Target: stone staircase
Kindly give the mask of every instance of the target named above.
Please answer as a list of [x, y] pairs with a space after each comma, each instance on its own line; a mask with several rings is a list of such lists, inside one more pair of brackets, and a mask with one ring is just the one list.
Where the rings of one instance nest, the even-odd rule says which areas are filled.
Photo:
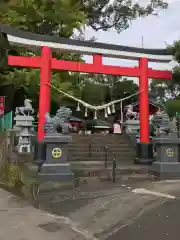
[[115, 158], [117, 162], [124, 162], [122, 163], [129, 161], [133, 162], [135, 155], [135, 151], [128, 139], [127, 136], [121, 135], [109, 135], [95, 134], [93, 135], [86, 136], [74, 135], [72, 137], [72, 141], [69, 145], [69, 149], [68, 158], [71, 162], [78, 161], [100, 161], [104, 162], [105, 156], [106, 155], [105, 146], [109, 147], [108, 148], [107, 161], [112, 161], [112, 157], [114, 157]]
[[[108, 167], [107, 170], [112, 173], [112, 165], [113, 157], [116, 161], [118, 174], [123, 173], [129, 174], [134, 173], [139, 174], [139, 172], [142, 172], [142, 168], [136, 165], [134, 165], [134, 161], [136, 157], [135, 149], [132, 145], [127, 136], [123, 135], [109, 135], [111, 134], [105, 135], [96, 134], [94, 135], [84, 136], [76, 135], [72, 135], [72, 141], [69, 145], [68, 160], [71, 162], [72, 168], [76, 173], [77, 171], [79, 176], [97, 176], [103, 170], [105, 170], [105, 160], [106, 158]], [[108, 151], [105, 151], [105, 146], [108, 146]], [[144, 172], [144, 166], [143, 169]]]

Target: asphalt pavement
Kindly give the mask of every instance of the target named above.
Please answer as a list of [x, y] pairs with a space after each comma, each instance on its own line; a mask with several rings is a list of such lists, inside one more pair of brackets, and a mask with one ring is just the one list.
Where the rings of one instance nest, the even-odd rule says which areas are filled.
[[[70, 219], [77, 224], [80, 229], [82, 229], [95, 239], [100, 240], [139, 239], [144, 239], [148, 240], [157, 239], [168, 239], [174, 240], [179, 239], [177, 234], [180, 229], [178, 227], [180, 220], [180, 194], [179, 181], [171, 182], [160, 182], [128, 180], [126, 181], [121, 181], [121, 184], [99, 183], [89, 185], [85, 185], [71, 192], [67, 191], [54, 191], [51, 195], [47, 194], [49, 197], [49, 205], [47, 205], [47, 201], [42, 202], [46, 194], [42, 194], [40, 201], [41, 203], [41, 208], [54, 214], [62, 215]], [[141, 189], [142, 187], [151, 190], [153, 194], [137, 194], [133, 193], [133, 189]], [[164, 194], [164, 196], [159, 195], [157, 194]], [[176, 199], [171, 200], [171, 197]]]
[[115, 233], [107, 238], [107, 240], [113, 240], [126, 239], [130, 240], [137, 239], [144, 240], [142, 239], [150, 240], [154, 239], [163, 240], [178, 240], [180, 236], [180, 200], [175, 200], [177, 201], [170, 201], [166, 202], [144, 214], [138, 218], [130, 224], [120, 229]]

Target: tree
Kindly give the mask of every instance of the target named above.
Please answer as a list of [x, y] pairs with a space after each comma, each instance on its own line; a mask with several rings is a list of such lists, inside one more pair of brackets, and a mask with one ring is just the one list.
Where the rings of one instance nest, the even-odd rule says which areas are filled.
[[82, 99], [87, 102], [93, 105], [101, 105], [107, 102], [108, 94], [109, 93], [108, 88], [107, 86], [97, 84], [87, 81], [85, 84], [85, 85], [82, 92]]
[[[138, 92], [139, 90], [138, 85], [132, 80], [125, 78], [124, 78], [120, 79], [120, 80], [116, 82], [114, 89], [113, 96], [116, 99], [121, 98], [126, 96], [131, 95]], [[139, 95], [135, 96], [128, 100], [127, 102], [132, 102], [137, 100], [138, 96]]]
[[[141, 16], [146, 16], [149, 14], [153, 14], [153, 9], [162, 9], [167, 7], [167, 4], [160, 0], [152, 0], [153, 4], [149, 3], [146, 7], [141, 7], [137, 4], [133, 4], [130, 0], [116, 0], [112, 1], [106, 0], [99, 0], [97, 1], [91, 0], [18, 0], [1, 0], [0, 18], [0, 22], [6, 24], [28, 31], [40, 34], [56, 35], [69, 38], [74, 36], [75, 29], [81, 31], [83, 26], [89, 26], [96, 30], [107, 30], [110, 28], [114, 28], [119, 32], [128, 27], [131, 20]], [[28, 81], [28, 85], [24, 78], [33, 79], [38, 76], [38, 72], [32, 69], [20, 70], [11, 69], [9, 73], [6, 72], [0, 76], [4, 86], [8, 87], [12, 94], [9, 95], [13, 96], [15, 90], [22, 89], [26, 94], [30, 95], [30, 92], [33, 94], [30, 97], [34, 98], [33, 91], [37, 93], [37, 88], [30, 90], [30, 85], [33, 86], [32, 81]], [[77, 94], [77, 85], [73, 84], [73, 79], [76, 79], [77, 75], [71, 75], [68, 73], [60, 73], [54, 77], [55, 81], [54, 84], [59, 86], [58, 80], [60, 82], [62, 87], [73, 94]], [[11, 51], [11, 55], [32, 55], [38, 53], [24, 48], [16, 48]], [[64, 58], [81, 60], [81, 56], [76, 55], [60, 54], [54, 53], [54, 56], [60, 59]], [[54, 94], [54, 98], [58, 103], [58, 94]], [[17, 74], [19, 79], [15, 81], [12, 80], [17, 78]], [[8, 81], [5, 84], [4, 81]]]
[[172, 46], [168, 46], [168, 52], [174, 56], [174, 67], [172, 70], [172, 80], [170, 81], [164, 80], [158, 79], [160, 80], [152, 80], [150, 86], [151, 92], [153, 93], [160, 98], [164, 99], [164, 101], [168, 100], [169, 99], [176, 99], [180, 98], [180, 69], [179, 65], [180, 61], [180, 41], [175, 41]]
[[9, 24], [12, 26], [25, 30], [40, 34], [57, 35], [64, 37], [71, 37], [73, 33], [74, 29], [79, 29], [84, 22], [86, 17], [84, 12], [80, 9], [81, 7], [78, 2], [79, 1], [73, 0], [58, 0], [54, 1], [46, 0], [10, 0], [8, 1], [4, 1], [4, 4], [0, 11], [0, 19], [1, 23]]
[[175, 41], [172, 46], [168, 46], [168, 49], [169, 53], [173, 55], [176, 62], [176, 63], [173, 69], [172, 79], [171, 81], [159, 80], [152, 80], [150, 86], [150, 93], [158, 100], [159, 100], [164, 103], [167, 111], [170, 116], [174, 116], [176, 112], [179, 112], [180, 110], [180, 69], [179, 65], [180, 61], [180, 41]]
[[[20, 1], [16, 0], [5, 1], [0, 10], [0, 19], [1, 23], [10, 24], [10, 25], [18, 28], [36, 33], [43, 34], [58, 35], [64, 37], [68, 37], [72, 36], [74, 29], [80, 27], [85, 19], [85, 15], [79, 8], [77, 4], [74, 4], [75, 1], [68, 0], [64, 1], [28, 0]], [[38, 106], [37, 102], [39, 87], [39, 71], [34, 69], [27, 69], [9, 68], [8, 71], [3, 72], [0, 76], [1, 80], [0, 84], [1, 88], [1, 94], [8, 95], [7, 109], [11, 109], [14, 101], [13, 97], [17, 91], [21, 90], [22, 93], [33, 99], [34, 106]], [[52, 81], [55, 86], [64, 90], [71, 94], [75, 94], [73, 81], [77, 77], [67, 72], [52, 73]], [[24, 56], [40, 54], [37, 51], [33, 52], [24, 48], [12, 48], [9, 54], [14, 55], [26, 55]], [[59, 59], [81, 60], [81, 57], [77, 55], [61, 54], [53, 53], [53, 55]], [[58, 95], [53, 89], [52, 94], [52, 99], [58, 104], [63, 96]]]
[[[116, 99], [120, 99], [127, 96], [135, 93], [138, 92], [138, 85], [132, 80], [131, 80], [117, 76], [98, 74], [92, 75], [94, 74], [88, 74], [87, 76], [82, 79], [86, 80], [84, 81], [83, 94], [83, 100], [88, 102], [88, 103], [100, 105]], [[130, 100], [126, 101], [126, 103], [131, 102], [137, 100], [137, 95], [136, 97], [130, 99]]]
[[102, 30], [106, 31], [112, 28], [116, 30], [118, 33], [125, 29], [127, 29], [132, 20], [136, 19], [139, 17], [144, 17], [150, 14], [158, 15], [156, 11], [167, 8], [167, 3], [161, 0], [151, 0], [145, 7], [139, 6], [141, 5], [137, 3], [133, 3], [133, 1], [129, 0], [113, 0], [115, 1], [107, 0], [80, 0], [77, 2], [80, 2], [82, 7], [83, 12], [85, 12], [87, 19], [86, 24], [91, 27], [95, 30], [98, 31], [98, 30]]
[[73, 30], [79, 28], [83, 24], [86, 18], [86, 25], [92, 27], [95, 31], [102, 30], [107, 31], [108, 29], [113, 28], [118, 32], [128, 28], [131, 21], [139, 17], [144, 17], [150, 14], [158, 14], [155, 12], [168, 7], [167, 3], [162, 0], [151, 0], [144, 8], [137, 3], [134, 3], [130, 0], [58, 0], [54, 1], [46, 0], [14, 0], [4, 1], [2, 0], [0, 17], [1, 23], [8, 23], [14, 26], [19, 26], [19, 28], [42, 34], [55, 34], [69, 37], [72, 36]]
[[179, 114], [180, 112], [180, 100], [176, 99], [174, 100], [168, 100], [166, 103], [166, 110], [169, 116], [171, 117], [176, 116], [177, 111]]

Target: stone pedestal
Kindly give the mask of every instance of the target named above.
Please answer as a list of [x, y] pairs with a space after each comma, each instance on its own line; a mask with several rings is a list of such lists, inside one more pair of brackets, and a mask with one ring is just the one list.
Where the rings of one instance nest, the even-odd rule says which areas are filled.
[[153, 141], [156, 147], [156, 161], [152, 165], [151, 173], [156, 177], [159, 179], [164, 179], [168, 180], [175, 179], [180, 179], [180, 161], [179, 157], [180, 157], [179, 153], [180, 143], [180, 139], [176, 137], [172, 137], [162, 138], [157, 138], [153, 139]]
[[40, 146], [39, 144], [40, 150], [40, 151], [37, 156], [40, 158], [35, 161], [40, 164], [38, 177], [40, 181], [44, 182], [45, 181], [51, 181], [68, 180], [72, 180], [74, 179], [74, 175], [71, 171], [70, 165], [67, 161], [68, 151], [68, 144], [71, 140], [72, 139], [70, 135], [64, 135], [57, 133], [53, 133], [51, 134], [47, 134], [44, 138], [43, 142]]
[[140, 121], [138, 120], [126, 120], [124, 123], [125, 129], [125, 133], [129, 134], [129, 133], [133, 135], [134, 133], [135, 135], [139, 132], [140, 128]]

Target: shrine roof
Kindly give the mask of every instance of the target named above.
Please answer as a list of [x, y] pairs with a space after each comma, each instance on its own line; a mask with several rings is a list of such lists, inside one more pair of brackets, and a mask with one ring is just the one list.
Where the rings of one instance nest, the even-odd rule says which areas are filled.
[[70, 121], [75, 122], [83, 122], [84, 120], [74, 116], [71, 116]]
[[[149, 99], [149, 104], [155, 107], [162, 109], [164, 109], [163, 105], [155, 101], [156, 100]], [[139, 101], [135, 102], [130, 104], [133, 106], [135, 106], [139, 105]], [[127, 106], [128, 106], [128, 105], [127, 104]], [[126, 107], [126, 106], [125, 105], [125, 107]]]

